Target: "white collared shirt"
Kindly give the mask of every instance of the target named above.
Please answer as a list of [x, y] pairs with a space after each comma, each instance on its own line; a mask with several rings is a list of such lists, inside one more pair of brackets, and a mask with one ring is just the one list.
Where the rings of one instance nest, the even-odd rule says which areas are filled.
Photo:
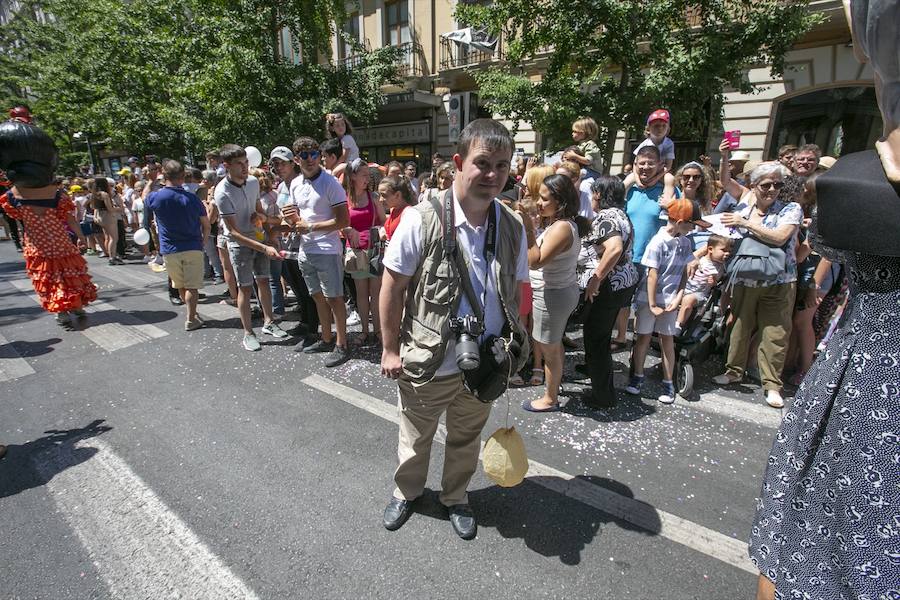
[[[463, 252], [475, 294], [478, 299], [486, 297], [485, 316], [485, 335], [501, 335], [505, 321], [493, 272], [489, 272], [484, 256], [487, 228], [487, 221], [476, 228], [469, 224], [454, 193], [454, 214], [458, 247]], [[421, 213], [417, 210], [404, 210], [397, 228], [391, 238], [383, 259], [383, 266], [406, 277], [414, 275], [424, 254], [421, 234]], [[459, 373], [455, 358], [455, 339], [451, 336], [447, 343], [444, 360], [437, 372], [437, 377]], [[527, 241], [522, 227], [521, 243], [516, 262], [516, 277], [519, 282], [527, 282], [529, 278], [527, 258]], [[456, 316], [473, 315], [472, 306], [464, 293]], [[499, 229], [501, 222], [499, 205], [495, 200], [492, 207], [495, 211], [499, 237]]]

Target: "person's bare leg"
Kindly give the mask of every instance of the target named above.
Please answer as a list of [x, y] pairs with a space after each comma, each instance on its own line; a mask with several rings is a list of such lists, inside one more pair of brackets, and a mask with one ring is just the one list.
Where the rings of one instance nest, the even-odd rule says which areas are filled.
[[187, 321], [194, 321], [197, 317], [197, 308], [199, 295], [197, 289], [179, 289], [179, 293], [183, 302], [187, 308]]
[[347, 349], [347, 318], [346, 307], [343, 296], [334, 298], [328, 298], [327, 303], [330, 308], [329, 315], [330, 320], [332, 313], [334, 317], [337, 341], [337, 345]]
[[757, 589], [756, 600], [774, 600], [775, 586], [773, 582], [763, 575], [761, 573], [758, 578], [758, 585]]
[[671, 382], [673, 379], [675, 357], [674, 346], [674, 341], [672, 336], [664, 335], [660, 335], [659, 338], [662, 351], [663, 380]]
[[380, 330], [380, 311], [378, 299], [380, 294], [381, 282], [379, 277], [368, 279], [369, 289], [370, 305], [373, 327], [373, 331], [377, 334]]
[[356, 279], [354, 281], [356, 292], [357, 311], [360, 318], [361, 330], [364, 338], [368, 335], [369, 331], [370, 301], [370, 288], [368, 279]]
[[230, 297], [234, 300], [236, 300], [238, 295], [236, 279], [234, 275], [230, 256], [227, 249], [217, 248], [218, 253], [223, 266], [223, 273]]
[[558, 403], [558, 398], [559, 388], [561, 381], [564, 356], [564, 349], [561, 343], [555, 344], [543, 344], [536, 341], [536, 347], [540, 347], [544, 362], [545, 384], [545, 392], [542, 397], [532, 402], [532, 408], [542, 409], [552, 407]]
[[267, 324], [274, 321], [274, 315], [272, 305], [272, 295], [268, 277], [261, 277], [256, 279], [258, 291], [258, 299], [264, 315], [264, 322]]
[[620, 310], [616, 320], [617, 335], [614, 341], [623, 344], [627, 342], [627, 324], [630, 313], [630, 307], [625, 307]]
[[634, 376], [643, 376], [644, 364], [650, 344], [651, 338], [651, 334], [639, 334], [636, 339], [633, 347], [632, 356], [632, 368]]
[[250, 305], [253, 292], [252, 286], [241, 286], [237, 292], [237, 306], [239, 310], [240, 318], [244, 331], [251, 334], [253, 333], [251, 313], [251, 307]]
[[677, 320], [679, 327], [683, 327], [692, 314], [693, 310], [697, 303], [697, 298], [692, 294], [684, 296], [679, 310], [679, 314]]
[[315, 303], [317, 313], [321, 329], [321, 340], [329, 344], [333, 340], [333, 336], [331, 327], [332, 323], [332, 315], [329, 303], [321, 291], [311, 295]]

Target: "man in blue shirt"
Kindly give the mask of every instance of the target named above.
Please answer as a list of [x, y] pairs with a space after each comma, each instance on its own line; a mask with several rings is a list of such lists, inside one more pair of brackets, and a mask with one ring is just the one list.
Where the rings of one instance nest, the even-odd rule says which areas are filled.
[[150, 194], [145, 203], [145, 212], [154, 214], [157, 227], [160, 249], [169, 277], [187, 308], [186, 332], [203, 327], [203, 322], [197, 314], [198, 290], [202, 287], [204, 270], [203, 243], [210, 232], [210, 223], [204, 206], [196, 195], [183, 189], [185, 171], [182, 164], [174, 160], [167, 160], [162, 164], [166, 186]]

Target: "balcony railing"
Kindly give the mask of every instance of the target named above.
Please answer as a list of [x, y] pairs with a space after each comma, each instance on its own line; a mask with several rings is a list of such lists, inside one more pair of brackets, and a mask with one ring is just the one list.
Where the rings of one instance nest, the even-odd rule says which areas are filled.
[[498, 39], [493, 51], [478, 48], [441, 37], [440, 42], [440, 70], [448, 70], [485, 65], [500, 60], [502, 56], [502, 37]]
[[[403, 78], [416, 78], [426, 76], [424, 58], [424, 53], [421, 45], [417, 42], [406, 42], [398, 46], [400, 49], [400, 56], [398, 62], [398, 75]], [[356, 54], [340, 60], [340, 64], [347, 68], [353, 68], [358, 66], [362, 63], [363, 55]]]

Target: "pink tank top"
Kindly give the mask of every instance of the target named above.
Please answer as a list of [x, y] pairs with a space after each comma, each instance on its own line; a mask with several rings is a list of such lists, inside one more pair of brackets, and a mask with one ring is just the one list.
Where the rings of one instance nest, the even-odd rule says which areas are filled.
[[368, 249], [369, 245], [369, 231], [372, 226], [376, 224], [376, 213], [374, 203], [369, 192], [367, 192], [367, 205], [361, 208], [354, 208], [348, 197], [348, 203], [350, 222], [350, 226], [354, 229], [360, 232], [360, 242], [358, 248], [363, 249]]

